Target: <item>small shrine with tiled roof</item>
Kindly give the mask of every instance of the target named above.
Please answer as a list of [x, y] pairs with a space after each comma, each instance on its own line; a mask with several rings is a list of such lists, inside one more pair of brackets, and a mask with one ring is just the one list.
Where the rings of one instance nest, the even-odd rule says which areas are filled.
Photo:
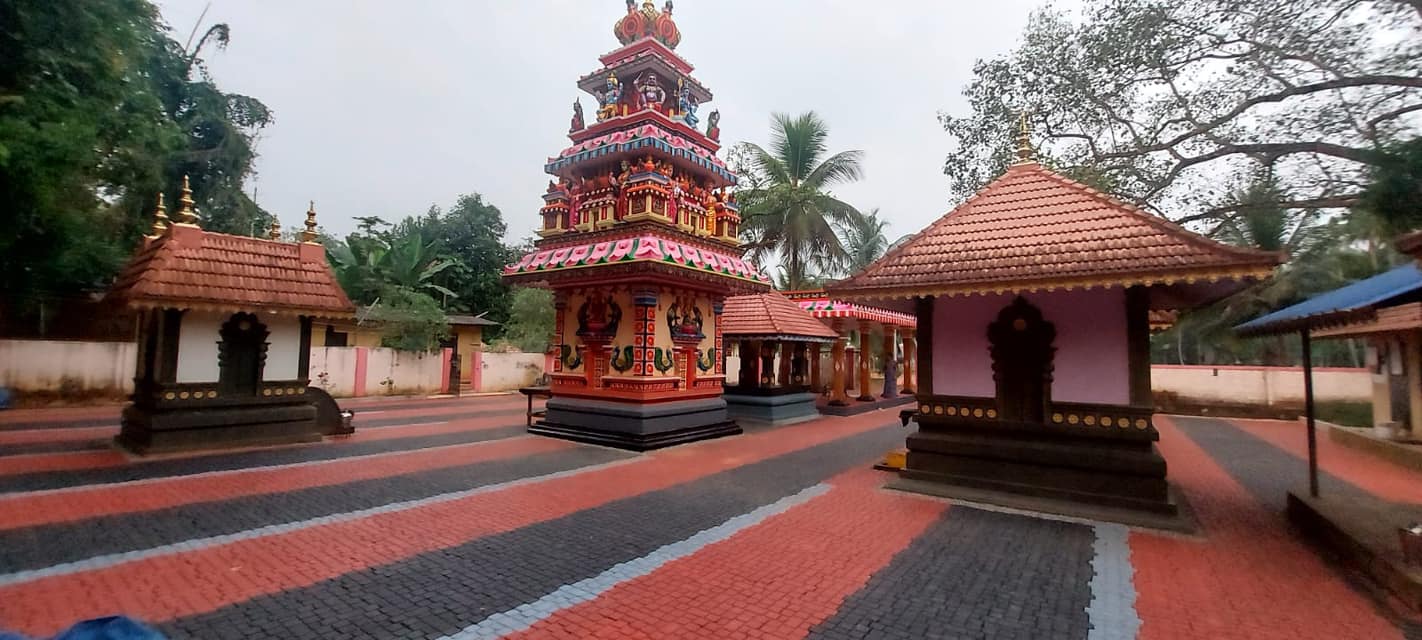
[[1171, 520], [1178, 512], [1166, 479], [1166, 465], [1155, 446], [1149, 360], [1149, 331], [1171, 311], [1214, 301], [1270, 275], [1283, 258], [1278, 254], [1225, 245], [1193, 233], [1058, 174], [1035, 161], [1024, 124], [1017, 163], [974, 196], [858, 274], [828, 288], [832, 296], [914, 312], [919, 322], [917, 432], [908, 437], [907, 466], [898, 482], [906, 488], [1039, 509], [1071, 511], [1089, 504], [1117, 515], [1091, 511], [1094, 517]]
[[725, 396], [731, 415], [738, 418], [778, 424], [817, 416], [816, 397], [811, 385], [812, 378], [818, 378], [822, 345], [835, 343], [839, 335], [780, 292], [759, 294], [727, 298], [723, 318], [723, 336], [728, 347], [735, 346], [739, 355], [739, 374], [737, 384], [727, 388]]
[[346, 318], [355, 311], [328, 264], [324, 247], [316, 241], [314, 205], [310, 211], [299, 242], [282, 242], [275, 224], [268, 239], [214, 233], [201, 229], [185, 177], [175, 219], [169, 219], [160, 193], [153, 231], [120, 274], [105, 298], [138, 314], [138, 350], [133, 403], [125, 409], [118, 443], [139, 452], [314, 440], [342, 429], [333, 400], [321, 390], [308, 388], [312, 320], [316, 318]]
[[[831, 370], [832, 374], [827, 390], [830, 398], [828, 412], [838, 414], [849, 413], [846, 407], [856, 406], [855, 402], [874, 402], [887, 406], [910, 402], [914, 393], [914, 373], [916, 369], [916, 335], [917, 321], [913, 314], [868, 304], [849, 302], [835, 298], [822, 289], [785, 292], [803, 310], [833, 329], [839, 337], [832, 350]], [[881, 360], [884, 386], [879, 398], [875, 398], [871, 389], [872, 354], [876, 346], [867, 344], [867, 337], [877, 329], [883, 337]], [[900, 390], [897, 385], [899, 340], [902, 340], [904, 386]], [[858, 350], [848, 344], [853, 332], [858, 332], [861, 344]], [[821, 385], [819, 367], [815, 366], [812, 386], [818, 390]]]
[[598, 105], [591, 122], [576, 101], [569, 134], [572, 145], [548, 160], [543, 170], [553, 177], [543, 197], [536, 249], [505, 269], [504, 276], [510, 282], [554, 290], [556, 315], [551, 395], [544, 420], [530, 428], [532, 433], [641, 450], [740, 432], [728, 417], [723, 396], [723, 305], [726, 297], [768, 291], [770, 279], [742, 259], [738, 240], [740, 217], [733, 188], [737, 179], [719, 156], [719, 113], [701, 109], [713, 95], [691, 75], [694, 68], [674, 51], [682, 40], [670, 0], [659, 10], [653, 2], [627, 1], [627, 12], [613, 28], [622, 47], [600, 58], [601, 67], [578, 80], [578, 87], [594, 96]]

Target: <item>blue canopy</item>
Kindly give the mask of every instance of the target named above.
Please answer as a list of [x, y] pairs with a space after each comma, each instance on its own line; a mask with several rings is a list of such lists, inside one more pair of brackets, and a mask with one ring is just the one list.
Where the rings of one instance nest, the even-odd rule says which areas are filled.
[[1422, 290], [1422, 272], [1414, 261], [1386, 272], [1316, 296], [1305, 301], [1271, 313], [1235, 327], [1235, 331], [1242, 335], [1262, 335], [1295, 332], [1306, 328], [1316, 329], [1367, 317], [1380, 305], [1401, 296]]

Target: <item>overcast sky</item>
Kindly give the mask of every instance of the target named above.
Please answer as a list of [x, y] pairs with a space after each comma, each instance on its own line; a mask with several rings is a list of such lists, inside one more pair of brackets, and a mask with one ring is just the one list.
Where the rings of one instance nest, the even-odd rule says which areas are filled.
[[[601, 67], [596, 58], [619, 47], [611, 27], [626, 11], [619, 0], [157, 0], [178, 41], [184, 41], [206, 5], [211, 4], [205, 23], [224, 22], [231, 26], [231, 47], [204, 55], [221, 88], [258, 97], [274, 110], [276, 121], [259, 140], [258, 174], [247, 189], [287, 227], [300, 224], [308, 200], [316, 200], [321, 225], [340, 235], [354, 229], [354, 216], [379, 215], [390, 221], [422, 212], [432, 203], [447, 207], [461, 193], [478, 192], [503, 211], [512, 241], [532, 234], [548, 177], [541, 170], [547, 158], [569, 145], [566, 135], [573, 99], [581, 96], [590, 119], [595, 101], [575, 88], [575, 78]], [[771, 112], [818, 111], [831, 127], [831, 150], [863, 149], [868, 178], [837, 193], [863, 210], [879, 207], [890, 222], [889, 240], [918, 231], [951, 208], [941, 167], [950, 142], [935, 118], [938, 111], [967, 112], [960, 90], [971, 80], [974, 61], [1010, 50], [1038, 0], [872, 2], [864, 0], [679, 0], [674, 11], [684, 38], [678, 52], [696, 67], [694, 75], [716, 95], [701, 112], [722, 111], [723, 143], [767, 140]]]

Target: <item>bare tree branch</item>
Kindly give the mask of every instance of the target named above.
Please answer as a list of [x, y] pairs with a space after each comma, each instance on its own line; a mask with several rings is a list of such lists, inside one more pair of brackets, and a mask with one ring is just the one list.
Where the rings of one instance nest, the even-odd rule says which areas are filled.
[[1170, 140], [1125, 151], [1103, 154], [1100, 159], [1109, 159], [1127, 157], [1145, 153], [1165, 151], [1206, 133], [1238, 117], [1256, 106], [1281, 102], [1289, 98], [1344, 88], [1370, 86], [1396, 86], [1422, 88], [1422, 78], [1406, 76], [1386, 75], [1367, 75], [1298, 86], [1276, 93], [1258, 96], [1242, 101], [1226, 113]]

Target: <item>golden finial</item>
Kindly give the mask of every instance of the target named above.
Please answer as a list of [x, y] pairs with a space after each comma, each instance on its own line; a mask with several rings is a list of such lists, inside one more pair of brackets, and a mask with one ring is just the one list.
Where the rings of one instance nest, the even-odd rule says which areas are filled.
[[176, 222], [181, 225], [197, 226], [199, 217], [194, 208], [194, 203], [190, 186], [189, 176], [184, 174], [180, 198], [180, 208], [177, 213]]
[[154, 217], [154, 221], [151, 232], [149, 237], [155, 239], [162, 235], [167, 229], [170, 221], [168, 215], [167, 217], [164, 195], [161, 191], [158, 195], [157, 204]]
[[314, 201], [311, 201], [306, 217], [305, 226], [305, 230], [300, 233], [300, 238], [302, 242], [309, 243], [316, 243], [318, 235], [317, 231], [316, 212], [314, 206]]
[[276, 218], [273, 219], [269, 229], [268, 238], [271, 240], [276, 241], [280, 240], [281, 235], [280, 224]]
[[1020, 164], [1035, 162], [1035, 153], [1032, 146], [1031, 135], [1030, 115], [1028, 111], [1024, 109], [1019, 114], [1017, 141], [1017, 163]]

